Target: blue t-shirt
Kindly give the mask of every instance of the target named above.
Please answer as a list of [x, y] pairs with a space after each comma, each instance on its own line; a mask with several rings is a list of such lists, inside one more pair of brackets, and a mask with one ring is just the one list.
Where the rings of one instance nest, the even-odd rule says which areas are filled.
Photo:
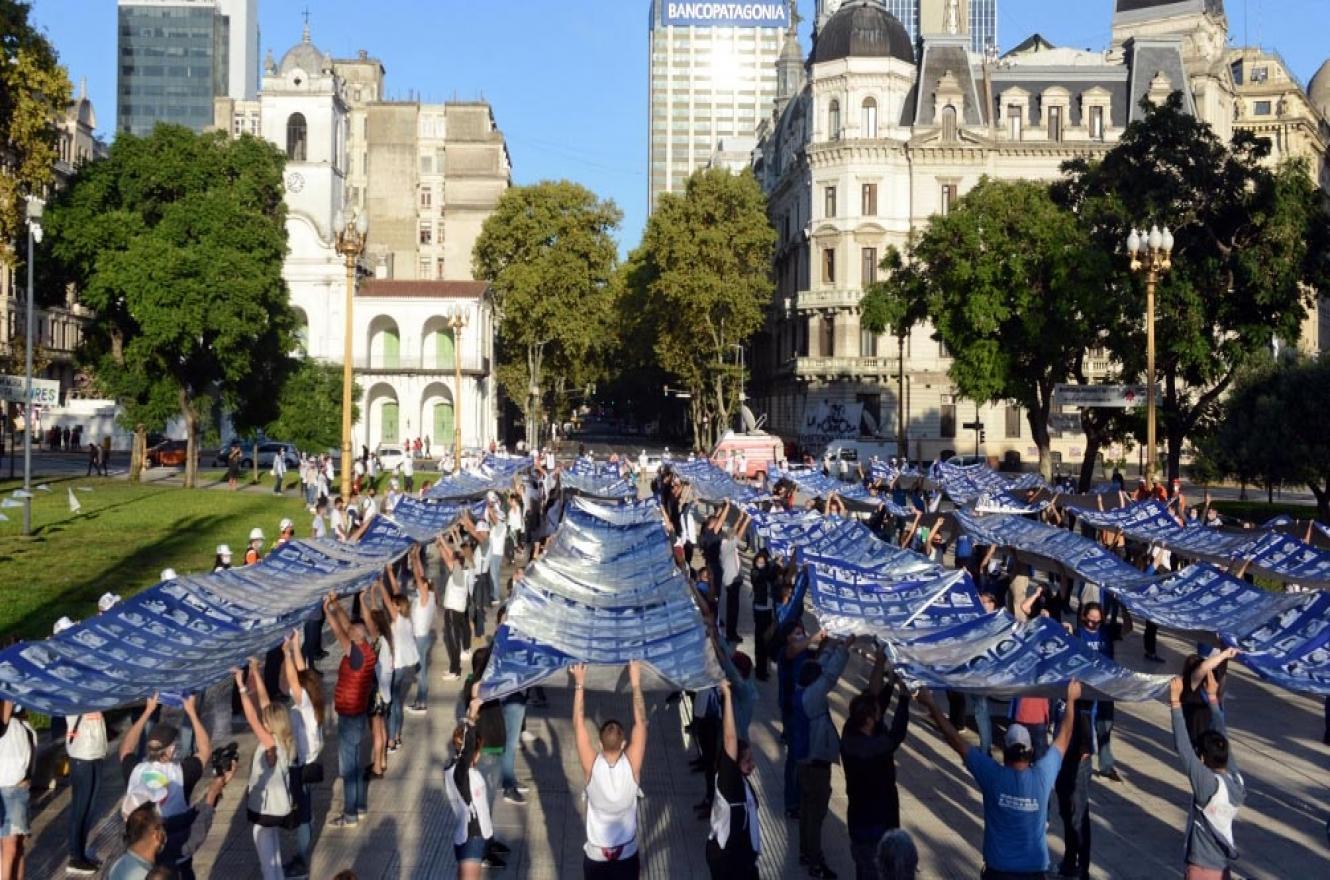
[[1016, 873], [1047, 872], [1049, 864], [1046, 829], [1049, 801], [1062, 760], [1062, 754], [1054, 746], [1027, 770], [1017, 771], [1001, 765], [975, 747], [971, 747], [965, 755], [965, 765], [974, 777], [983, 794], [984, 826], [983, 853], [985, 865], [990, 869]]

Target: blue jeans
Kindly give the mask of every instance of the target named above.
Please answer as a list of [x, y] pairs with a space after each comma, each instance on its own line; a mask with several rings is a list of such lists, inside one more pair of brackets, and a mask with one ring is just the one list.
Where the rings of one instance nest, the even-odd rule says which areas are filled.
[[367, 786], [361, 764], [362, 744], [367, 735], [368, 724], [367, 715], [345, 716], [338, 714], [338, 740], [339, 772], [343, 780], [344, 815], [347, 820], [354, 820], [359, 814], [367, 813]]
[[1111, 748], [1111, 735], [1114, 725], [1114, 719], [1096, 719], [1095, 724], [1097, 747], [1097, 756], [1098, 772], [1107, 773], [1114, 769], [1114, 758]]
[[500, 548], [500, 552], [496, 554], [491, 554], [489, 571], [491, 582], [490, 587], [489, 598], [491, 603], [498, 601], [499, 595], [501, 589], [502, 571], [502, 564], [504, 559], [503, 548]]
[[69, 772], [71, 787], [69, 846], [69, 856], [71, 860], [88, 859], [87, 842], [94, 823], [93, 806], [96, 800], [99, 783], [99, 761], [91, 760], [71, 759], [69, 763]]
[[387, 725], [388, 737], [390, 741], [398, 738], [402, 732], [406, 694], [411, 682], [412, 669], [408, 668], [401, 668], [393, 670], [391, 684], [391, 700]]
[[515, 758], [520, 745], [520, 735], [526, 712], [526, 703], [517, 701], [502, 704], [502, 710], [506, 731], [506, 740], [501, 762], [502, 785], [505, 790], [514, 788], [517, 783], [515, 775]]
[[415, 638], [418, 653], [420, 657], [416, 681], [417, 685], [415, 703], [422, 706], [426, 704], [428, 697], [428, 675], [429, 657], [432, 646], [433, 636], [432, 632], [424, 636]]

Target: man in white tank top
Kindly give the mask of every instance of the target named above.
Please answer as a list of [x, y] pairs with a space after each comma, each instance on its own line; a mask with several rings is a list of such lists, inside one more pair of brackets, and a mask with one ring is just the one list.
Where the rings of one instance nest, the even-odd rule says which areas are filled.
[[640, 869], [637, 836], [637, 805], [640, 776], [645, 754], [647, 731], [646, 709], [641, 689], [639, 661], [628, 663], [633, 702], [634, 726], [631, 738], [627, 738], [621, 722], [612, 719], [602, 723], [599, 733], [600, 751], [593, 744], [584, 720], [584, 698], [585, 664], [574, 665], [570, 670], [574, 682], [573, 721], [578, 756], [586, 781], [586, 821], [587, 841], [584, 847], [584, 875], [587, 880], [615, 880], [639, 877]]

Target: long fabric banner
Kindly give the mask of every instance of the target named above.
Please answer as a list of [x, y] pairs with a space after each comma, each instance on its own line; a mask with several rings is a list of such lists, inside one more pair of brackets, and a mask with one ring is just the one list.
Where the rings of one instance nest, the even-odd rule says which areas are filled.
[[895, 547], [879, 539], [862, 523], [837, 517], [825, 517], [810, 511], [752, 513], [752, 530], [759, 540], [774, 554], [787, 555], [797, 547], [803, 558], [853, 566], [881, 575], [898, 576], [915, 575], [927, 572], [938, 574], [942, 571], [941, 567], [918, 554]]
[[234, 668], [278, 645], [292, 629], [318, 614], [323, 597], [331, 592], [343, 597], [364, 589], [417, 541], [430, 539], [458, 519], [460, 506], [404, 498], [392, 515], [378, 515], [356, 545], [327, 540], [295, 540], [277, 548], [256, 565], [163, 582], [47, 640], [16, 645], [0, 653], [0, 696], [47, 714], [67, 714], [107, 710], [143, 700], [155, 692], [182, 694], [196, 692], [228, 676]]
[[1012, 478], [995, 472], [984, 464], [977, 464], [966, 466], [945, 462], [940, 465], [942, 490], [956, 505], [970, 505], [982, 496], [1007, 492], [1022, 492], [1048, 487], [1038, 474], [1022, 474]]
[[1011, 548], [1055, 563], [1068, 569], [1084, 580], [1103, 586], [1122, 586], [1148, 581], [1149, 577], [1095, 542], [1068, 531], [1035, 521], [1007, 515], [979, 516], [964, 510], [956, 510], [953, 515], [960, 527], [979, 543]]
[[694, 493], [700, 500], [713, 504], [720, 504], [727, 500], [740, 504], [753, 503], [766, 497], [756, 488], [739, 482], [726, 472], [708, 460], [700, 459], [696, 461], [675, 463], [670, 466], [675, 472], [689, 481]]
[[594, 499], [617, 500], [630, 500], [636, 498], [637, 489], [629, 479], [620, 477], [617, 473], [589, 472], [580, 473], [573, 471], [563, 471], [560, 476], [560, 482], [563, 490]]
[[724, 676], [707, 636], [687, 578], [675, 564], [656, 503], [646, 502], [612, 506], [575, 498], [569, 504], [564, 519], [543, 556], [526, 568], [524, 578], [516, 581], [505, 624], [496, 638], [495, 650], [480, 687], [485, 699], [496, 699], [538, 683], [571, 663], [622, 664], [633, 658], [644, 661], [677, 687], [693, 689], [713, 685]]

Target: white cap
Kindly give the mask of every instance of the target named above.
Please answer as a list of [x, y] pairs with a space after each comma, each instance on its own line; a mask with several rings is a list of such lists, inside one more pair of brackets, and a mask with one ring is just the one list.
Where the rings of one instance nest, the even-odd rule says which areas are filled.
[[99, 599], [97, 605], [99, 612], [106, 612], [116, 605], [121, 601], [121, 597], [117, 594], [106, 592]]
[[62, 616], [57, 620], [53, 626], [53, 634], [59, 634], [62, 632], [75, 626], [75, 622], [67, 616]]
[[1015, 746], [1019, 746], [1027, 750], [1032, 750], [1032, 741], [1031, 736], [1028, 730], [1024, 725], [1018, 724], [1011, 724], [1006, 731], [1004, 742], [1006, 748], [1011, 748]]
[[[294, 524], [290, 518], [283, 518], [279, 524], [279, 532], [284, 532], [294, 528]], [[251, 539], [253, 539], [253, 533], [251, 533]]]
[[264, 540], [264, 533], [260, 527], [255, 527], [250, 530], [248, 541], [253, 541], [257, 540], [260, 541]]
[[228, 557], [232, 555], [232, 552], [228, 545], [224, 544], [219, 544], [216, 549], [216, 555], [224, 557]]
[[161, 581], [171, 581], [176, 580], [178, 576], [176, 572], [173, 568], [168, 567], [162, 570], [160, 577]]

